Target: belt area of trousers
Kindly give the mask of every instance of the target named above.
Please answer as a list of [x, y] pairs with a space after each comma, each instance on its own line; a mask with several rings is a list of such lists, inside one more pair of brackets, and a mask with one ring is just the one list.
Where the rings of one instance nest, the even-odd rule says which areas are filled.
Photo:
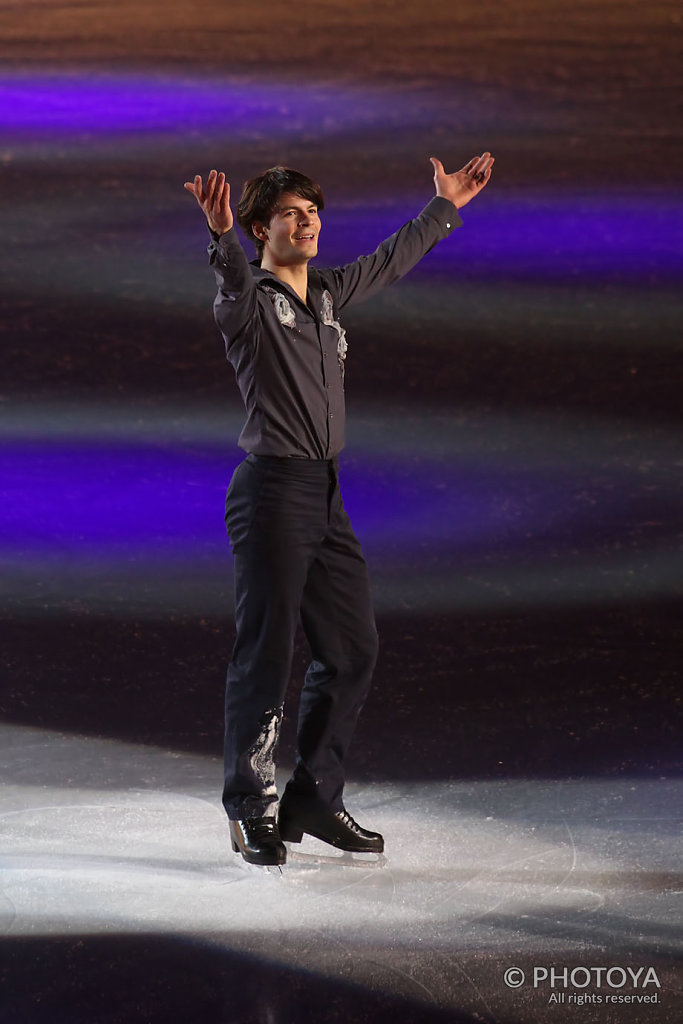
[[266, 466], [271, 465], [286, 473], [294, 476], [320, 478], [333, 474], [337, 476], [339, 468], [338, 458], [326, 459], [312, 459], [307, 457], [258, 455], [250, 452], [244, 460], [253, 464]]
[[328, 460], [299, 457], [259, 455], [250, 452], [245, 461], [259, 468], [261, 472], [272, 473], [276, 480], [296, 482], [317, 492], [323, 491], [327, 497], [327, 509], [328, 521], [331, 514], [333, 497], [339, 487], [339, 466], [337, 457]]

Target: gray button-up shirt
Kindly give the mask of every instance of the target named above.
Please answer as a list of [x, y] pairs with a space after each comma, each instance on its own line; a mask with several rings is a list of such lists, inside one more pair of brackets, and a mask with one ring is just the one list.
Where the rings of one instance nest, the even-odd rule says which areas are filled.
[[344, 389], [345, 332], [338, 320], [343, 307], [363, 301], [404, 275], [441, 240], [463, 224], [456, 209], [446, 198], [435, 197], [416, 218], [408, 222], [370, 254], [339, 268], [319, 269], [309, 266], [306, 304], [291, 288], [256, 263], [248, 262], [234, 228], [212, 239], [208, 250], [219, 288], [214, 305], [215, 318], [225, 341], [227, 358], [233, 366], [248, 416], [237, 444], [252, 454], [331, 459], [344, 447], [345, 404]]

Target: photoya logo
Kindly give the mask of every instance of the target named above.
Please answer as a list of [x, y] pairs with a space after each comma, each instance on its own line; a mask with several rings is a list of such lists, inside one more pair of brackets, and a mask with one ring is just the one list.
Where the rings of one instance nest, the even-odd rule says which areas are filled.
[[598, 988], [617, 989], [647, 989], [651, 991], [662, 988], [654, 967], [625, 968], [620, 966], [602, 967], [552, 967], [534, 966], [529, 980], [522, 968], [512, 967], [507, 969], [503, 976], [506, 985], [511, 988], [519, 988], [530, 980], [534, 989], [542, 988], [559, 989], [585, 989], [591, 986]]

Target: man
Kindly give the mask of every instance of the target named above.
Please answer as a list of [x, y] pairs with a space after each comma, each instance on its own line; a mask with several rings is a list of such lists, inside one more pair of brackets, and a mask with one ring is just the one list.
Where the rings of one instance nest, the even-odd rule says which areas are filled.
[[[344, 368], [347, 345], [339, 314], [346, 305], [362, 301], [408, 272], [435, 244], [463, 224], [457, 211], [478, 194], [490, 178], [494, 158], [487, 152], [470, 160], [460, 171], [447, 175], [440, 161], [432, 157], [436, 195], [425, 209], [370, 254], [340, 268], [317, 270], [308, 265], [317, 253], [324, 199], [319, 185], [298, 171], [276, 166], [246, 183], [236, 213], [244, 234], [255, 242], [258, 259], [249, 264], [236, 235], [226, 175], [211, 170], [205, 190], [200, 175], [185, 184], [205, 214], [212, 237], [208, 252], [219, 285], [214, 310], [248, 415], [238, 443], [248, 454], [235, 471], [226, 497], [226, 524], [235, 559], [236, 638], [227, 677], [225, 709], [225, 776], [223, 803], [229, 818], [233, 849], [252, 864], [284, 864], [287, 855], [283, 841], [299, 842], [305, 833], [350, 852], [383, 851], [383, 837], [360, 826], [343, 807], [344, 763], [358, 715], [367, 695], [377, 655], [377, 639], [366, 564], [340, 497], [337, 456], [344, 443]], [[274, 759], [299, 618], [312, 654], [300, 698], [296, 765], [278, 806]]]

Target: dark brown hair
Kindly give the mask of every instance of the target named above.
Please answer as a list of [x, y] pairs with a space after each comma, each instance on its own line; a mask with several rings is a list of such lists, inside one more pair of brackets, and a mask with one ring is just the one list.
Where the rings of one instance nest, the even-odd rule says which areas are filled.
[[236, 212], [237, 220], [245, 235], [255, 242], [258, 258], [262, 259], [264, 243], [253, 234], [253, 226], [256, 221], [268, 225], [282, 195], [287, 194], [294, 194], [315, 204], [320, 212], [324, 207], [324, 199], [320, 186], [309, 177], [298, 171], [278, 165], [247, 181], [244, 186]]

